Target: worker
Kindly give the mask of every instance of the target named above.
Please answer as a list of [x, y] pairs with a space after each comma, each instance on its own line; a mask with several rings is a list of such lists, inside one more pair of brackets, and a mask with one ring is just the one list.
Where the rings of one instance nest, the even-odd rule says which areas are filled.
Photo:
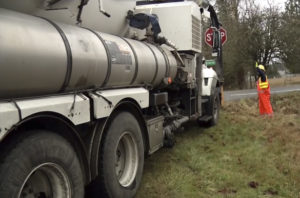
[[260, 115], [265, 115], [272, 116], [273, 114], [272, 105], [271, 107], [270, 98], [270, 87], [268, 79], [265, 73], [265, 67], [261, 64], [256, 64], [256, 69], [258, 73], [257, 90], [258, 91], [259, 105]]

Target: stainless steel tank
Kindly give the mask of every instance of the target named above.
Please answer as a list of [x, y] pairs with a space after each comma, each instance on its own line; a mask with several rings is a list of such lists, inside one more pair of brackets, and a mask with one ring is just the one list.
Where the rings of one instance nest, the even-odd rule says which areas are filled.
[[92, 30], [70, 25], [54, 22], [44, 18], [36, 17], [0, 8], [0, 97], [1, 99], [57, 93], [75, 90], [80, 90], [92, 88], [105, 88], [134, 86], [144, 84], [150, 84], [155, 87], [161, 84], [165, 77], [175, 78], [177, 71], [177, 64], [175, 58], [168, 49], [142, 42], [98, 32]]
[[[128, 33], [129, 25], [125, 19], [127, 15], [128, 10], [134, 10], [136, 4], [136, 0], [102, 0], [102, 8], [112, 16], [108, 18], [99, 11], [100, 1], [98, 0], [89, 0], [87, 4], [83, 8], [81, 15], [81, 26], [90, 28], [98, 31], [120, 36], [124, 36]], [[47, 18], [57, 22], [61, 22], [67, 24], [75, 25], [77, 22], [77, 16], [79, 11], [78, 7], [82, 0], [0, 0], [0, 7], [3, 8], [20, 12], [36, 16], [39, 16]], [[52, 7], [46, 7], [47, 2], [54, 2]]]

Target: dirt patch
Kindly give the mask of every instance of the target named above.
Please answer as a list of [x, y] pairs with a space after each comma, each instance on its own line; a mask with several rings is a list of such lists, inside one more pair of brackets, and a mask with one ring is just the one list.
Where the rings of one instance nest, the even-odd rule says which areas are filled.
[[257, 188], [259, 185], [259, 183], [254, 181], [250, 181], [252, 182], [249, 182], [248, 186], [252, 188]]
[[278, 191], [275, 190], [271, 188], [267, 189], [265, 192], [264, 190], [264, 195], [270, 195], [275, 196], [273, 195], [278, 195]]

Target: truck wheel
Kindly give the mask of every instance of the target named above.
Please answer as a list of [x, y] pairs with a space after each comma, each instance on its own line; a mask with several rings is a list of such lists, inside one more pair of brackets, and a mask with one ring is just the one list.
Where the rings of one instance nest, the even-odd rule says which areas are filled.
[[213, 126], [217, 124], [219, 119], [220, 107], [220, 92], [218, 88], [217, 89], [216, 87], [215, 92], [210, 99], [208, 109], [209, 107], [208, 111], [209, 115], [213, 116], [212, 117], [208, 122], [208, 126]]
[[214, 94], [211, 96], [210, 97], [208, 103], [204, 105], [206, 106], [204, 108], [205, 112], [204, 115], [198, 119], [198, 123], [200, 126], [204, 126], [208, 127], [216, 125], [218, 123], [220, 107], [220, 92], [218, 88], [216, 88]]
[[102, 145], [100, 166], [99, 170], [101, 177], [101, 190], [104, 197], [117, 198], [129, 198], [134, 196], [141, 182], [144, 162], [144, 150], [142, 134], [140, 126], [137, 120], [131, 113], [126, 112], [122, 112], [117, 114], [112, 121], [107, 131]]
[[0, 166], [0, 197], [13, 198], [46, 198], [50, 197], [57, 198], [80, 198], [84, 197], [84, 186], [82, 170], [77, 156], [72, 147], [67, 141], [60, 136], [46, 131], [30, 131], [30, 133], [25, 132], [21, 138], [17, 138], [3, 150], [0, 152], [5, 152], [5, 156], [1, 159]]

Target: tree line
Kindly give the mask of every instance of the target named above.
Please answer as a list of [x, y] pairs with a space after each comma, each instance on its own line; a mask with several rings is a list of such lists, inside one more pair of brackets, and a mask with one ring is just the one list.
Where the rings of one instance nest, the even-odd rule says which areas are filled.
[[[282, 63], [291, 73], [300, 73], [300, 0], [287, 0], [284, 9], [280, 8], [270, 0], [268, 0], [268, 7], [262, 8], [253, 0], [217, 0], [216, 4], [216, 8], [218, 12], [219, 19], [224, 27], [227, 31], [227, 42], [223, 48], [223, 57], [224, 77], [225, 79], [224, 86], [228, 88], [244, 88], [246, 85], [246, 75], [255, 75], [255, 62], [258, 61], [267, 67], [267, 73], [274, 73], [274, 67], [269, 67], [275, 61]], [[212, 52], [207, 45], [205, 46], [204, 52]], [[206, 53], [206, 57], [210, 57], [210, 53]]]

